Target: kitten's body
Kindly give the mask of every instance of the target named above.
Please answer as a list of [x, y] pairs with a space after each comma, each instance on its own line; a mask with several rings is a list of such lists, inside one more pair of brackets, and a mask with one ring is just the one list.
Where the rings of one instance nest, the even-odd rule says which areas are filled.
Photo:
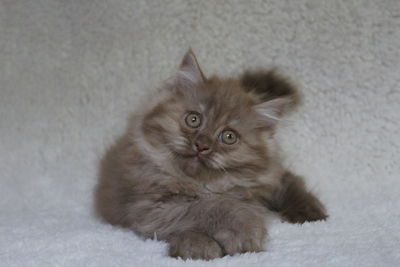
[[[99, 212], [108, 222], [126, 227], [147, 238], [157, 237], [170, 243], [170, 255], [185, 258], [197, 258], [208, 259], [250, 251], [262, 251], [266, 232], [265, 225], [266, 207], [281, 212], [283, 217], [291, 222], [326, 219], [324, 207], [311, 193], [307, 192], [300, 177], [292, 175], [283, 168], [277, 154], [273, 134], [277, 119], [297, 103], [298, 97], [292, 86], [271, 72], [247, 73], [238, 80], [213, 78], [206, 79], [201, 71], [193, 54], [190, 50], [185, 56], [175, 80], [162, 89], [160, 99], [143, 109], [142, 113], [132, 117], [128, 131], [107, 153], [103, 160], [97, 192], [97, 207]], [[193, 121], [188, 121], [188, 116], [194, 116]]]

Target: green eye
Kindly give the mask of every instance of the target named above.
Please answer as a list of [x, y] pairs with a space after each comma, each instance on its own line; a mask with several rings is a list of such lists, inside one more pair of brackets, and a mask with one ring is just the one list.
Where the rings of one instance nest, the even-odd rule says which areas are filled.
[[193, 112], [191, 113], [190, 113], [186, 116], [185, 121], [187, 125], [188, 126], [192, 128], [198, 128], [201, 124], [201, 119], [199, 114]]
[[221, 133], [221, 138], [222, 142], [226, 144], [231, 145], [236, 143], [238, 139], [237, 135], [234, 131], [230, 130], [226, 130]]

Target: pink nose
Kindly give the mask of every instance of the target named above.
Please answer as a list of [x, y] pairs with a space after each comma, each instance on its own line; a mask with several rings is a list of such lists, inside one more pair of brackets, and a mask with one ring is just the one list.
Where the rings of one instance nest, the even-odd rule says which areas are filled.
[[196, 148], [198, 152], [203, 152], [209, 150], [209, 145], [206, 144], [198, 141], [196, 141], [195, 144]]

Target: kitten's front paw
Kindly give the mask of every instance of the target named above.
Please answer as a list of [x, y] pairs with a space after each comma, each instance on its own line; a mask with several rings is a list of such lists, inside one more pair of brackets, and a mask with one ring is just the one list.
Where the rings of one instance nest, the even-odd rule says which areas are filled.
[[170, 243], [169, 252], [170, 257], [179, 257], [185, 260], [188, 259], [198, 259], [209, 260], [221, 257], [223, 256], [223, 252], [220, 246], [214, 240], [204, 233], [199, 232], [185, 231], [187, 232], [176, 233], [172, 234], [168, 241]]
[[223, 248], [226, 254], [231, 255], [240, 253], [253, 252], [258, 252], [263, 251], [263, 245], [265, 237], [265, 230], [263, 229], [254, 230], [254, 231], [246, 233], [245, 231], [241, 232], [237, 232], [230, 230], [224, 229], [217, 232], [214, 237], [219, 243]]
[[302, 205], [297, 205], [291, 206], [286, 209], [282, 211], [282, 217], [287, 221], [291, 223], [301, 223], [315, 221], [326, 220], [328, 217], [326, 210], [322, 203], [316, 198], [314, 200], [306, 203], [302, 203]]

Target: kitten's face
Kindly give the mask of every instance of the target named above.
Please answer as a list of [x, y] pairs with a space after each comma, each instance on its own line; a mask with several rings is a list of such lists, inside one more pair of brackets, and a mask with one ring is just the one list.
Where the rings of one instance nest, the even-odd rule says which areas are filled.
[[[263, 138], [263, 133], [272, 129], [291, 98], [284, 98], [282, 92], [286, 92], [290, 86], [270, 73], [263, 77], [267, 77], [262, 82], [266, 90], [261, 90], [257, 87], [253, 91], [252, 79], [242, 84], [237, 80], [221, 80], [215, 77], [211, 79], [206, 79], [201, 70], [193, 53], [189, 50], [183, 60], [173, 83], [167, 88], [169, 95], [151, 110], [143, 120], [142, 129], [144, 137], [152, 148], [149, 153], [153, 153], [152, 157], [168, 165], [182, 170], [186, 175], [199, 178], [213, 176], [210, 174], [238, 173], [244, 176], [255, 174], [265, 169], [268, 164], [267, 148]], [[272, 98], [270, 92], [274, 92], [277, 97]], [[256, 76], [256, 81], [261, 79]]]
[[191, 88], [179, 88], [167, 99], [160, 103], [146, 116], [143, 126], [144, 135], [151, 144], [160, 151], [168, 151], [165, 158], [170, 164], [179, 168], [187, 175], [193, 177], [212, 172], [222, 173], [227, 172], [257, 172], [265, 167], [267, 158], [266, 153], [266, 147], [262, 137], [262, 132], [259, 128], [257, 122], [258, 115], [252, 108], [256, 103], [256, 99], [242, 89], [236, 81], [221, 81], [215, 78]]

